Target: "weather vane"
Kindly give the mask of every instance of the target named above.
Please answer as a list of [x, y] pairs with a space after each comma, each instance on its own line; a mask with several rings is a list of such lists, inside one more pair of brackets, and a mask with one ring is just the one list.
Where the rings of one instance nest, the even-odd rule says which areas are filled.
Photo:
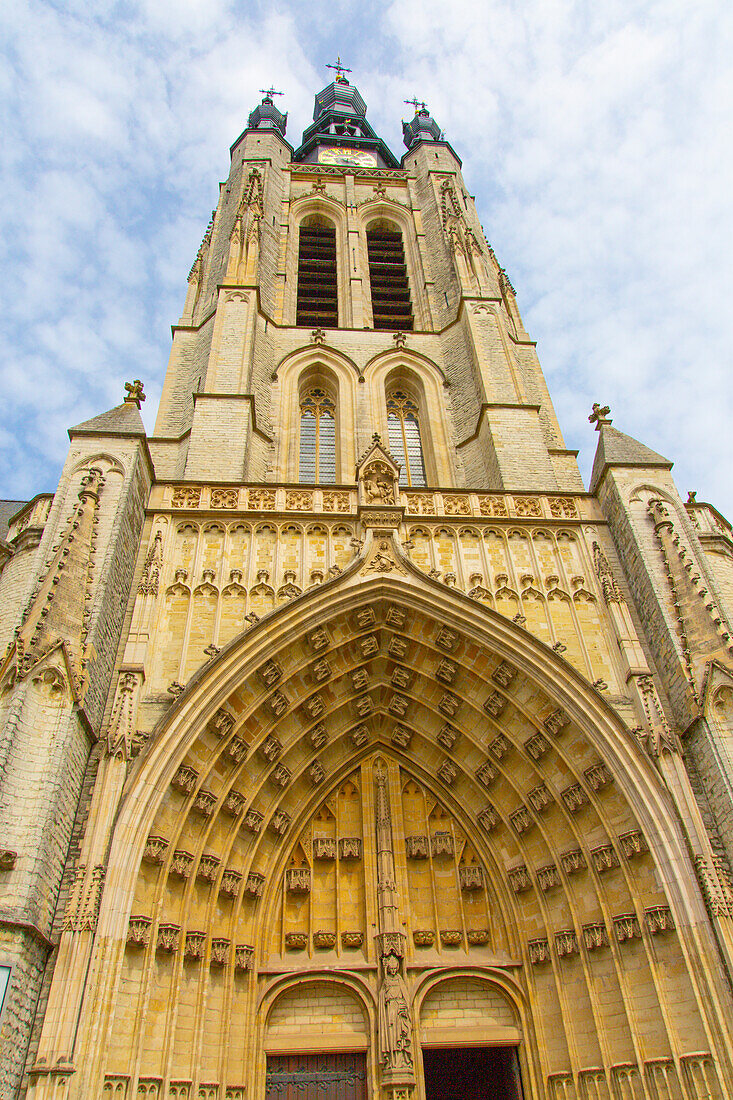
[[351, 69], [344, 66], [341, 62], [339, 54], [336, 64], [327, 64], [326, 67], [336, 71], [336, 81], [347, 83], [349, 82], [344, 78], [343, 73], [352, 73]]
[[416, 113], [418, 113], [418, 110], [423, 111], [427, 111], [427, 105], [424, 101], [420, 101], [415, 97], [412, 98], [414, 99], [402, 101], [406, 104], [414, 107]]
[[267, 89], [259, 89], [260, 93], [264, 95], [266, 99], [272, 99], [272, 96], [276, 95], [281, 96], [285, 94], [284, 92], [278, 91], [273, 88]]

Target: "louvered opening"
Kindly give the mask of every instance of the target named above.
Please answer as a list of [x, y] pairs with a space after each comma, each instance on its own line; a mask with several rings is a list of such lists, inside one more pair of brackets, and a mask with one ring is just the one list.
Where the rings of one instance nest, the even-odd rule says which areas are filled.
[[367, 230], [367, 241], [374, 328], [396, 331], [412, 331], [414, 323], [401, 232], [382, 228]]
[[336, 236], [334, 226], [311, 226], [301, 225], [299, 235], [297, 310], [296, 324], [300, 326], [334, 328], [338, 326], [336, 252]]

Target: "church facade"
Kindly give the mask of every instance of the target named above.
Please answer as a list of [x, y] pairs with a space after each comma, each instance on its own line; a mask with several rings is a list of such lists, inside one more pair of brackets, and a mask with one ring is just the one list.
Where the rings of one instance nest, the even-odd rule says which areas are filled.
[[718, 1100], [733, 1094], [731, 975], [733, 971], [733, 531], [713, 506], [679, 498], [668, 460], [614, 428], [607, 407], [593, 406], [599, 443], [589, 492], [564, 441], [511, 284], [485, 238], [455, 154], [423, 103], [404, 127], [407, 152], [399, 162], [368, 124], [363, 98], [342, 72], [315, 99], [314, 121], [296, 151], [285, 141], [286, 121], [268, 92], [231, 150], [231, 169], [190, 274], [153, 436], [147, 437], [139, 413], [144, 388], [135, 380], [121, 405], [75, 427], [58, 488], [15, 509], [0, 548], [0, 845], [0, 1096], [52, 1100], [248, 1100], [253, 1097], [550, 1100]]

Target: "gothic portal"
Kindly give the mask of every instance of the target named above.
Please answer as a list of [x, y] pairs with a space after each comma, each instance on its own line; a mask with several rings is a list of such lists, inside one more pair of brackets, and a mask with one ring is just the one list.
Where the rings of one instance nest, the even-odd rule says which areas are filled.
[[247, 1100], [266, 1097], [360, 1097], [421, 1100], [718, 1100], [733, 1094], [730, 1026], [733, 900], [733, 532], [713, 506], [678, 497], [668, 460], [612, 427], [608, 407], [593, 407], [599, 445], [589, 492], [563, 439], [510, 282], [484, 237], [456, 155], [423, 104], [404, 128], [407, 152], [399, 162], [367, 123], [364, 100], [341, 71], [315, 99], [314, 121], [295, 152], [285, 139], [286, 119], [268, 93], [231, 149], [231, 169], [190, 274], [153, 437], [146, 437], [139, 412], [144, 387], [136, 379], [121, 405], [75, 427], [58, 489], [15, 508], [0, 548], [0, 700], [2, 1096], [52, 1100]]

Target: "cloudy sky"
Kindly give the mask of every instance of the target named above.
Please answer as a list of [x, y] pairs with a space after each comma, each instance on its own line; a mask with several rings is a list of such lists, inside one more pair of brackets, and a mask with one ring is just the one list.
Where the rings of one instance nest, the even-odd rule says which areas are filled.
[[517, 290], [519, 304], [539, 351], [568, 445], [576, 448], [587, 480], [596, 438], [586, 418], [594, 399], [611, 405], [615, 425], [673, 459], [679, 490], [695, 489], [733, 518], [728, 440], [733, 410], [733, 218], [733, 6], [726, 0], [371, 0], [55, 0], [13, 0], [0, 7], [0, 173], [0, 254], [2, 259], [0, 497], [23, 499], [54, 488], [67, 446], [66, 428], [121, 401], [124, 380], [140, 376], [146, 383], [145, 423], [151, 431], [170, 344], [170, 324], [180, 316], [188, 272], [228, 166], [228, 149], [266, 86], [283, 89], [289, 139], [296, 145], [337, 52], [351, 67], [377, 131], [399, 156], [405, 98], [424, 98], [459, 155], [488, 237]]

